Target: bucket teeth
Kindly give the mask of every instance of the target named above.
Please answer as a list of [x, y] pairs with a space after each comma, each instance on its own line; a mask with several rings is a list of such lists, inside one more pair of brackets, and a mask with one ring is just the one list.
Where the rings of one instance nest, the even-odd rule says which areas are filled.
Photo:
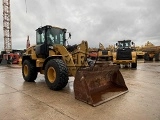
[[105, 65], [101, 66], [96, 66], [88, 68], [82, 68], [78, 70], [75, 77], [74, 86], [75, 98], [79, 100], [87, 103], [93, 106], [96, 106], [114, 98], [123, 94], [127, 92], [128, 90], [123, 77], [119, 70], [119, 66], [115, 65]]

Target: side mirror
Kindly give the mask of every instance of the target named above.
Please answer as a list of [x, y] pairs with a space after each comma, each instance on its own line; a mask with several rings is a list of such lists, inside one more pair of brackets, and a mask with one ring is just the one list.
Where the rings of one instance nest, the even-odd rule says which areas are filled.
[[71, 33], [69, 33], [69, 37], [71, 40]]
[[65, 37], [66, 40], [71, 39], [71, 33], [70, 32], [66, 32]]
[[132, 46], [134, 43], [135, 42], [132, 42]]
[[116, 43], [116, 46], [118, 46], [118, 43]]

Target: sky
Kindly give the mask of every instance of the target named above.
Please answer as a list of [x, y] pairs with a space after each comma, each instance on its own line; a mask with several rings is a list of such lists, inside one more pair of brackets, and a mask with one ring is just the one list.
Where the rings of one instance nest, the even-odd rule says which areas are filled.
[[[114, 45], [117, 41], [122, 40], [132, 40], [135, 44], [140, 46], [145, 44], [148, 40], [149, 41], [156, 45], [160, 45], [160, 0], [10, 0], [11, 12], [11, 23], [12, 49], [25, 49], [26, 45], [27, 37], [29, 34], [31, 46], [36, 43], [36, 33], [35, 31], [38, 27], [48, 25], [57, 26], [62, 28], [66, 28], [68, 32], [71, 32], [72, 36], [68, 41], [69, 45], [79, 44], [83, 40], [88, 41], [89, 47], [99, 47], [99, 43], [101, 43], [106, 47], [110, 45]], [[0, 49], [4, 49], [3, 28], [3, 7], [1, 2], [0, 11]]]

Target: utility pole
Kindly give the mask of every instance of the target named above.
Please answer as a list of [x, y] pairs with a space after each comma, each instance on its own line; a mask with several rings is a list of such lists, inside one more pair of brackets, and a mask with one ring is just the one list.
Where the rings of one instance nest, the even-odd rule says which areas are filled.
[[12, 51], [12, 47], [11, 32], [11, 19], [10, 4], [10, 0], [3, 0], [2, 6], [3, 4], [3, 23], [4, 37], [4, 50], [7, 52], [11, 52]]

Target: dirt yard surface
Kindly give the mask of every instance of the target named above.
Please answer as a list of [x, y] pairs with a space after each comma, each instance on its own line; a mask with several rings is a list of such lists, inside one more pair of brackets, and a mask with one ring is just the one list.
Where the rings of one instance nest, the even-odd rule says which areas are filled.
[[74, 79], [70, 78], [68, 85], [61, 91], [53, 91], [48, 88], [44, 80], [44, 76], [39, 74], [38, 77], [34, 83], [29, 82], [24, 82], [22, 75], [21, 68], [19, 67], [12, 67], [0, 66], [0, 120], [62, 120], [160, 120], [160, 62], [151, 62], [145, 63], [142, 61], [138, 61], [137, 69], [121, 68], [120, 70], [125, 80], [127, 86], [129, 90], [129, 92], [125, 94], [103, 104], [97, 107], [93, 107], [74, 98], [73, 83]]

